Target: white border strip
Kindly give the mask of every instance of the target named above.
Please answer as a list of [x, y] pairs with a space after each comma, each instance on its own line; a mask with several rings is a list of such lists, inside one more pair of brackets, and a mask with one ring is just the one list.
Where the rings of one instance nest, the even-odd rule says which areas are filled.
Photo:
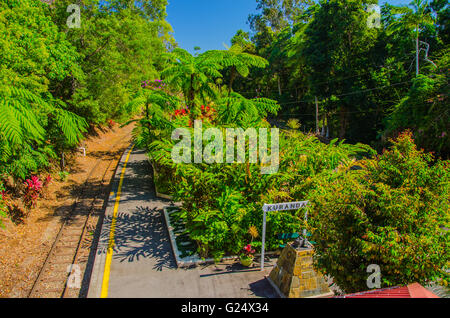
[[148, 161], [152, 168], [153, 172], [153, 181], [155, 189], [156, 196], [160, 198], [169, 200], [173, 200], [173, 196], [165, 194], [158, 192], [157, 184], [156, 184], [155, 180], [158, 174], [152, 161], [150, 158], [150, 156], [148, 156]]
[[[177, 267], [188, 267], [193, 265], [210, 264], [215, 263], [215, 260], [213, 258], [203, 259], [196, 254], [192, 256], [182, 258], [176, 242], [176, 237], [171, 224], [170, 221], [167, 209], [172, 208], [180, 208], [178, 207], [164, 207], [163, 212], [166, 225], [169, 233], [169, 237], [172, 248], [176, 261]], [[227, 256], [220, 259], [221, 262], [231, 260], [236, 260], [240, 258], [237, 256]], [[275, 255], [277, 252], [268, 252], [264, 255]], [[255, 258], [260, 255], [255, 253]]]

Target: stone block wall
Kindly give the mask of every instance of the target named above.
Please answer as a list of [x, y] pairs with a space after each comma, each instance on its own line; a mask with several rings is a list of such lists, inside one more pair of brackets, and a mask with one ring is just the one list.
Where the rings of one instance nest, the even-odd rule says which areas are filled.
[[276, 265], [269, 275], [269, 279], [273, 285], [277, 287], [284, 297], [291, 298], [321, 297], [334, 296], [321, 274], [316, 272], [313, 268], [313, 256], [314, 250], [311, 248], [306, 248], [294, 249], [291, 244], [287, 244], [280, 256]]

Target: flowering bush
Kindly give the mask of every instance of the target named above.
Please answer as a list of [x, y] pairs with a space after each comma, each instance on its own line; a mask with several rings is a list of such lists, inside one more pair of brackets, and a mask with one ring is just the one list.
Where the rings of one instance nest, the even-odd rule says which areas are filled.
[[180, 116], [184, 116], [188, 114], [189, 112], [189, 111], [185, 109], [181, 109], [179, 110], [175, 110], [174, 115], [176, 117]]
[[24, 183], [26, 187], [25, 189], [25, 193], [23, 199], [24, 205], [29, 209], [36, 207], [37, 201], [40, 195], [41, 189], [42, 191], [43, 184], [39, 179], [37, 176], [32, 176], [31, 179], [27, 179], [25, 183]]
[[202, 105], [201, 108], [201, 120], [206, 120], [206, 119], [212, 122], [216, 116], [216, 110], [213, 108], [209, 106]]
[[315, 188], [309, 196], [310, 202], [308, 229], [312, 234], [311, 239], [316, 242], [315, 264], [322, 273], [331, 275], [340, 288], [349, 293], [368, 289], [366, 283], [368, 278], [367, 267], [371, 264], [380, 265], [382, 287], [408, 284], [414, 282], [425, 284], [430, 281], [440, 281], [445, 284], [449, 281], [449, 275], [445, 270], [450, 259], [450, 232], [443, 229], [449, 227], [449, 206], [450, 182], [449, 161], [436, 161], [433, 165], [433, 156], [417, 149], [410, 132], [405, 132], [393, 141], [393, 147], [372, 159], [359, 162], [360, 170], [341, 169], [333, 173], [315, 179]]

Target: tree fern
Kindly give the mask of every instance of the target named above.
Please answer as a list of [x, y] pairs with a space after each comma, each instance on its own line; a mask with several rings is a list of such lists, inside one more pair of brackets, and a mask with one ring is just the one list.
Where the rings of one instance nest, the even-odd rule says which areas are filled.
[[161, 136], [160, 135], [161, 131], [170, 131], [174, 128], [168, 115], [177, 108], [181, 103], [180, 99], [163, 91], [157, 91], [150, 89], [143, 89], [137, 93], [133, 100], [123, 106], [126, 111], [132, 113], [143, 111], [145, 116], [139, 120], [130, 120], [133, 121], [139, 121], [139, 126], [134, 133], [136, 142], [139, 146], [144, 146], [148, 147], [151, 142]]
[[267, 60], [259, 56], [252, 54], [244, 52], [244, 48], [240, 44], [235, 44], [226, 50], [222, 50], [210, 51], [208, 55], [215, 58], [223, 67], [227, 68], [231, 68], [230, 78], [228, 87], [230, 96], [232, 90], [232, 86], [236, 76], [236, 72], [240, 75], [244, 77], [248, 76], [250, 71], [250, 67], [265, 68], [269, 64]]
[[219, 107], [218, 112], [220, 121], [226, 124], [236, 124], [243, 127], [250, 126], [259, 122], [269, 114], [276, 114], [280, 107], [276, 101], [266, 98], [248, 99], [237, 93], [233, 92], [229, 96], [222, 98], [219, 102]]
[[75, 145], [82, 137], [82, 133], [87, 131], [86, 129], [88, 125], [85, 119], [69, 111], [65, 110], [61, 108], [55, 108], [54, 112], [56, 119], [56, 124], [60, 129], [63, 134], [69, 145]]
[[[54, 145], [48, 145], [42, 141], [47, 138], [63, 139], [64, 144], [71, 146], [75, 145], [86, 131], [87, 123], [82, 117], [64, 109], [65, 104], [52, 98], [45, 100], [37, 94], [27, 89], [4, 85], [0, 89], [0, 128], [2, 135], [0, 142], [0, 161], [9, 168], [7, 172], [15, 176], [23, 179], [31, 172], [35, 172], [48, 165], [48, 159], [55, 156]], [[52, 124], [56, 129], [56, 136], [52, 135]]]
[[171, 54], [167, 55], [168, 66], [162, 71], [161, 76], [174, 88], [181, 90], [186, 100], [191, 112], [191, 117], [194, 118], [199, 114], [198, 105], [196, 105], [196, 98], [200, 95], [201, 99], [212, 98], [216, 98], [215, 91], [208, 85], [214, 83], [214, 79], [222, 76], [219, 70], [223, 68], [220, 62], [222, 59], [221, 55], [212, 51], [206, 52], [198, 56], [193, 56], [188, 52], [177, 47]]
[[36, 114], [33, 110], [33, 105], [47, 108], [48, 104], [35, 94], [24, 89], [16, 88], [9, 86], [4, 86], [0, 88], [0, 105], [1, 109], [0, 116], [0, 128], [4, 133], [6, 139], [10, 144], [19, 146], [23, 144], [26, 138], [29, 140], [38, 141], [42, 140], [46, 131], [39, 122]]

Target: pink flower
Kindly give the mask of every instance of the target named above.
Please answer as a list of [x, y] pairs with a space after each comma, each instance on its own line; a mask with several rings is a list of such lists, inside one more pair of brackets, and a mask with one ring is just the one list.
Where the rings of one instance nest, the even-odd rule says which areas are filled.
[[42, 183], [37, 176], [32, 176], [32, 180], [34, 189], [37, 191], [39, 191], [42, 187]]
[[33, 190], [38, 191], [42, 188], [42, 183], [37, 176], [32, 176], [31, 179], [27, 179], [25, 184], [28, 188]]

